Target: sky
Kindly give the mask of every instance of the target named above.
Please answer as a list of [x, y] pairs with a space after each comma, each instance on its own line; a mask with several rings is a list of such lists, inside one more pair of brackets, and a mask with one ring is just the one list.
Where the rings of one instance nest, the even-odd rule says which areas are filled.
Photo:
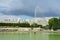
[[20, 17], [24, 19], [25, 18], [33, 18], [35, 15], [36, 12], [36, 17], [59, 17], [60, 15], [60, 0], [0, 0], [0, 16], [5, 16], [3, 15], [10, 16], [8, 15]]

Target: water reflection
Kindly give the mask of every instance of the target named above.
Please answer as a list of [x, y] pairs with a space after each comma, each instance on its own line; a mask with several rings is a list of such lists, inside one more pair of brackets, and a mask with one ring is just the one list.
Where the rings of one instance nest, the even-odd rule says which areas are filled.
[[52, 32], [54, 33], [50, 33], [49, 36], [49, 40], [60, 40], [60, 33], [58, 32]]
[[60, 40], [60, 33], [54, 32], [55, 33], [51, 32], [50, 33], [48, 32], [38, 32], [34, 33], [34, 32], [22, 33], [2, 33], [4, 32], [0, 33], [0, 40]]
[[50, 34], [43, 32], [36, 32], [36, 35], [35, 33], [31, 33], [30, 36], [30, 40], [49, 40], [49, 36], [48, 35]]

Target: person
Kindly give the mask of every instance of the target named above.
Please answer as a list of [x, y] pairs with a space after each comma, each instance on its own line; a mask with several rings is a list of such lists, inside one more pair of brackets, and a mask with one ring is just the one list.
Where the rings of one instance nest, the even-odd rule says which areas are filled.
[[36, 34], [36, 32], [33, 33]]

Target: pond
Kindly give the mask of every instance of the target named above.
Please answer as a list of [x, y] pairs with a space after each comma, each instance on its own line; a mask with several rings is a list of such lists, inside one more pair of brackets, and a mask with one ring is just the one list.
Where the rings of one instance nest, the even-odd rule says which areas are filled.
[[24, 33], [20, 32], [0, 32], [0, 40], [60, 40], [60, 32], [35, 32], [37, 33], [31, 32], [22, 32]]

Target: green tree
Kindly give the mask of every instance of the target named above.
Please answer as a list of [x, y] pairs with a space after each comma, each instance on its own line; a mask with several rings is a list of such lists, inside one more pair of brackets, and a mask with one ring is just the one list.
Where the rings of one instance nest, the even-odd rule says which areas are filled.
[[58, 20], [58, 27], [60, 30], [60, 17]]
[[42, 28], [46, 29], [49, 29], [49, 25], [47, 25]]
[[42, 25], [38, 25], [38, 27], [43, 28], [43, 26]]
[[56, 18], [51, 18], [51, 20], [50, 18], [48, 22], [49, 24], [49, 29], [53, 28], [51, 29], [56, 30], [58, 29], [58, 19]]
[[32, 27], [38, 27], [41, 26], [36, 23], [32, 23], [31, 26]]
[[30, 27], [30, 24], [27, 22], [23, 22], [25, 23], [18, 23], [18, 26], [21, 27]]
[[37, 27], [41, 26], [36, 23], [32, 23], [30, 26], [33, 31], [34, 26], [35, 27]]

